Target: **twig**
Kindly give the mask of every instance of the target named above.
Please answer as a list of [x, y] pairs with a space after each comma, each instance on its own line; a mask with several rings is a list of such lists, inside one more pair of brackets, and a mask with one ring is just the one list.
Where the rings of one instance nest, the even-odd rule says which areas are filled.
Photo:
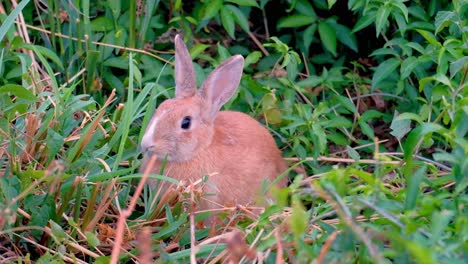
[[368, 159], [361, 159], [357, 160], [345, 158], [335, 158], [331, 157], [319, 156], [318, 158], [308, 157], [304, 159], [292, 157], [290, 158], [285, 158], [285, 160], [290, 161], [295, 161], [295, 162], [303, 160], [310, 161], [319, 161], [332, 162], [351, 163], [372, 164], [390, 164], [401, 165], [405, 163], [401, 161], [383, 161]]
[[279, 230], [277, 227], [275, 230], [275, 238], [277, 245], [277, 252], [275, 264], [280, 264], [284, 263], [283, 252], [283, 248], [280, 236]]
[[331, 246], [333, 242], [336, 238], [340, 231], [339, 230], [335, 230], [327, 239], [325, 243], [322, 247], [316, 261], [317, 264], [322, 264], [325, 257]]
[[248, 32], [249, 37], [250, 37], [257, 46], [262, 52], [265, 56], [269, 56], [270, 55], [269, 53], [264, 47], [254, 34], [252, 32]]
[[132, 213], [136, 205], [138, 199], [145, 185], [147, 179], [156, 162], [157, 156], [153, 154], [150, 158], [148, 165], [145, 170], [143, 175], [127, 208], [121, 212], [117, 224], [116, 236], [115, 241], [111, 255], [111, 259], [110, 264], [117, 264], [119, 255], [123, 241], [124, 231], [126, 220]]
[[[124, 51], [130, 51], [147, 55], [155, 58], [168, 64], [174, 65], [173, 64], [173, 63], [157, 55], [151, 53], [144, 50], [133, 48], [116, 45], [112, 44], [94, 41], [92, 41], [93, 44], [108, 47], [120, 49]], [[55, 33], [55, 36], [73, 40], [76, 41], [82, 42], [86, 42], [86, 40], [81, 40], [75, 37], [73, 37], [59, 33]], [[26, 24], [26, 27], [35, 30], [48, 34], [51, 34], [51, 32], [47, 30], [41, 28]]]
[[189, 206], [190, 210], [189, 214], [190, 226], [190, 237], [191, 241], [190, 260], [191, 264], [196, 264], [196, 255], [198, 248], [196, 247], [195, 240], [195, 222], [194, 205], [195, 201], [194, 194], [194, 185], [192, 182], [190, 185], [190, 197]]
[[369, 251], [370, 256], [378, 263], [384, 263], [384, 260], [381, 254], [376, 247], [368, 237], [368, 236], [362, 228], [355, 223], [352, 215], [350, 210], [345, 204], [341, 198], [334, 190], [327, 188], [324, 190], [320, 188], [315, 188], [317, 192], [326, 200], [330, 203], [335, 210], [337, 214], [340, 218], [350, 229], [358, 238], [362, 241]]

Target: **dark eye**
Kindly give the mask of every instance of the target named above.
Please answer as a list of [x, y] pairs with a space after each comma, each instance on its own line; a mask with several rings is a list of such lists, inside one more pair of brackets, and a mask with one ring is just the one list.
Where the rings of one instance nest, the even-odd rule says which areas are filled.
[[189, 116], [185, 116], [187, 117], [184, 117], [181, 123], [181, 128], [186, 130], [187, 129], [191, 128], [190, 127], [191, 121], [191, 117]]

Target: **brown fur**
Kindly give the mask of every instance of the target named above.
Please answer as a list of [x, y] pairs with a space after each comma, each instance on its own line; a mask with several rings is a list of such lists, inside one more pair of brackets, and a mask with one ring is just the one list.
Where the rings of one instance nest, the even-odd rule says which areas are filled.
[[[208, 180], [213, 185], [207, 185], [207, 193], [217, 194], [206, 198], [216, 203], [223, 205], [244, 205], [254, 202], [259, 192], [263, 180], [267, 179], [270, 183], [286, 170], [287, 166], [273, 138], [267, 130], [254, 119], [244, 113], [231, 111], [218, 111], [221, 107], [233, 94], [239, 83], [242, 72], [243, 60], [242, 56], [233, 56], [216, 68], [208, 77], [198, 93], [194, 83], [194, 71], [187, 49], [180, 38], [176, 36], [176, 98], [167, 100], [159, 106], [145, 133], [142, 144], [142, 148], [146, 153], [141, 170], [145, 169], [150, 152], [157, 155], [159, 159], [152, 171], [158, 174], [163, 160], [166, 154], [168, 159], [165, 169], [164, 174], [178, 180], [183, 180], [187, 182], [199, 180], [203, 175], [211, 175]], [[187, 116], [191, 116], [191, 125], [189, 129], [182, 129], [180, 125], [182, 119]], [[209, 203], [202, 203], [202, 209], [215, 208]], [[281, 187], [286, 186], [286, 176], [277, 185]], [[153, 181], [150, 186], [156, 186]]]

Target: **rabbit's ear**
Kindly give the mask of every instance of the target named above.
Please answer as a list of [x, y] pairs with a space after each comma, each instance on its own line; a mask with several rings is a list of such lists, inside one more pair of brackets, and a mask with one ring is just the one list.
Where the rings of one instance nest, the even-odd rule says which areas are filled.
[[182, 37], [179, 34], [175, 36], [175, 79], [176, 87], [175, 92], [176, 98], [184, 98], [192, 96], [197, 92], [196, 84], [196, 80], [195, 73], [191, 57], [187, 48], [183, 41]]
[[219, 110], [233, 95], [239, 84], [242, 74], [244, 62], [243, 56], [236, 55], [231, 57], [218, 66], [215, 70], [212, 71], [204, 82], [200, 90], [200, 94], [206, 103], [207, 118], [214, 119]]

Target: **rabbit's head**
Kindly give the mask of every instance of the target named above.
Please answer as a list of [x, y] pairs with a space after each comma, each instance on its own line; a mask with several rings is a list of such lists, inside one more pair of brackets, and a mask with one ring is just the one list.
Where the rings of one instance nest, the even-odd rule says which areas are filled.
[[175, 98], [169, 99], [161, 103], [148, 125], [142, 140], [141, 147], [146, 154], [157, 155], [158, 159], [164, 159], [167, 155], [167, 160], [181, 162], [190, 160], [210, 144], [215, 130], [214, 123], [216, 116], [222, 105], [231, 98], [238, 86], [241, 78], [244, 60], [242, 56], [238, 55], [230, 57], [211, 72], [198, 92], [196, 85], [195, 73], [190, 55], [181, 37], [178, 34], [175, 38]]

